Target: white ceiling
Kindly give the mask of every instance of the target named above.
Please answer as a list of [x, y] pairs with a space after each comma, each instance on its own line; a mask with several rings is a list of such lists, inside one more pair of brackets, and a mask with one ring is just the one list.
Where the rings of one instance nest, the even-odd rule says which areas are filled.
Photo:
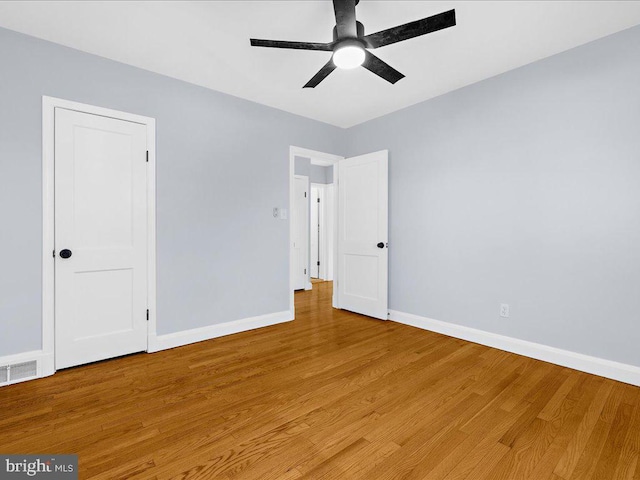
[[384, 1], [362, 0], [357, 8], [357, 17], [364, 25], [367, 34], [455, 8], [457, 19], [455, 27], [378, 49], [374, 53], [407, 76], [393, 86], [362, 68], [346, 71], [336, 70], [314, 90], [301, 88], [330, 58], [330, 52], [288, 50], [250, 47], [248, 38], [325, 42], [332, 41], [333, 9], [330, 0], [278, 1], [250, 1], [0, 1], [0, 26], [294, 113], [342, 127], [348, 127], [411, 105], [633, 26], [640, 24], [640, 1]]

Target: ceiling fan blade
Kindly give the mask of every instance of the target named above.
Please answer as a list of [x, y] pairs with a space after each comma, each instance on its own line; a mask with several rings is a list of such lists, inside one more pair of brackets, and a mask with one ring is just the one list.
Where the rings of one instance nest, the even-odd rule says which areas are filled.
[[394, 84], [406, 76], [404, 75], [368, 51], [365, 50], [365, 60], [362, 66], [392, 84]]
[[455, 10], [451, 10], [436, 15], [385, 30], [364, 36], [363, 39], [369, 48], [377, 48], [416, 37], [433, 32], [454, 26], [456, 25]]
[[294, 49], [309, 50], [332, 51], [332, 43], [318, 43], [306, 42], [284, 41], [271, 40], [253, 39], [249, 39], [252, 46], [277, 48]]
[[331, 58], [320, 70], [316, 75], [305, 84], [303, 88], [314, 88], [330, 74], [336, 67]]
[[355, 0], [333, 0], [334, 9], [336, 20], [336, 28], [338, 39], [349, 38], [357, 38], [356, 14], [355, 10], [356, 2]]

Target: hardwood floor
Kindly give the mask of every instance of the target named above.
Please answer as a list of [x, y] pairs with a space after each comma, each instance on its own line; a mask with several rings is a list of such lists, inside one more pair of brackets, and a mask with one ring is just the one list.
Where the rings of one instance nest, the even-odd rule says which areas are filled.
[[58, 372], [53, 377], [0, 388], [0, 453], [79, 453], [81, 478], [120, 479], [218, 478], [223, 479], [325, 479], [556, 480], [601, 479], [640, 480], [640, 388], [394, 323], [374, 320], [330, 308], [331, 282], [314, 284], [313, 291], [296, 293], [297, 321], [148, 355], [140, 354]]

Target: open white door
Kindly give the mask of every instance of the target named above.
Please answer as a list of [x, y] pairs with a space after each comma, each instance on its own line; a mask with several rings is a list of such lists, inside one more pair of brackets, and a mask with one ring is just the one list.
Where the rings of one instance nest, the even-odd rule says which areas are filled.
[[387, 319], [388, 279], [388, 154], [387, 150], [341, 160], [338, 165], [338, 240], [337, 244], [338, 260], [338, 304], [340, 308], [380, 319]]
[[293, 234], [292, 242], [294, 267], [293, 290], [301, 290], [306, 288], [308, 275], [307, 271], [308, 263], [309, 237], [309, 201], [308, 197], [309, 185], [309, 177], [296, 175], [294, 179], [294, 192], [292, 210]]
[[146, 350], [147, 346], [148, 283], [147, 278], [147, 126], [138, 123], [64, 109], [55, 108], [55, 367], [62, 368]]

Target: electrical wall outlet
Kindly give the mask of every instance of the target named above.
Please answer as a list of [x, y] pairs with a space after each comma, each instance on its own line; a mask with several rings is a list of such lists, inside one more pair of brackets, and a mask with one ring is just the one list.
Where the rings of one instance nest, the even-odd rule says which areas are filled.
[[273, 216], [274, 218], [278, 218], [279, 216], [279, 211], [278, 207], [274, 207], [273, 210]]
[[510, 317], [509, 316], [509, 305], [507, 304], [500, 304], [500, 316], [506, 318]]

